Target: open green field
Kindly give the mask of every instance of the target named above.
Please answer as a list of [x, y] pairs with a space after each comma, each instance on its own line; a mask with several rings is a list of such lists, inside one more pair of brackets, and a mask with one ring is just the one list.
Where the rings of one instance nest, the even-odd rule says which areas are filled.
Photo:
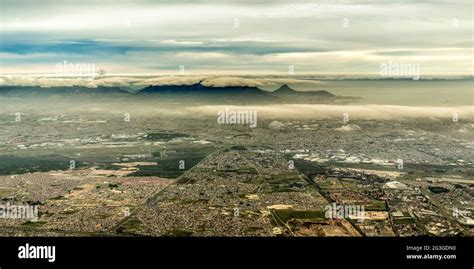
[[[140, 169], [128, 176], [155, 176], [167, 178], [176, 178], [194, 166], [209, 154], [215, 150], [215, 148], [211, 146], [195, 145], [183, 145], [170, 145], [166, 150], [164, 157], [161, 151], [156, 151], [152, 153], [153, 157], [146, 161], [158, 162], [157, 166], [136, 166]], [[184, 164], [184, 167], [179, 165]]]
[[[139, 145], [128, 147], [77, 148], [62, 148], [53, 150], [37, 149], [32, 149], [17, 151], [7, 155], [0, 155], [0, 175], [8, 175], [39, 172], [46, 172], [56, 170], [66, 170], [70, 169], [71, 161], [74, 161], [75, 169], [80, 169], [94, 167], [98, 169], [111, 170], [118, 170], [124, 167], [115, 164], [125, 162], [158, 162], [157, 166], [136, 166], [140, 169], [128, 176], [156, 176], [168, 178], [176, 178], [214, 151], [214, 147], [207, 145], [200, 145], [187, 142], [177, 143], [178, 144], [171, 143], [167, 144], [167, 152], [163, 158], [160, 153], [161, 147], [157, 146], [152, 146]], [[125, 157], [131, 155], [140, 155], [149, 157], [133, 158], [128, 158], [124, 161]], [[180, 161], [184, 161], [184, 169], [179, 169]]]
[[[45, 172], [53, 170], [66, 170], [70, 169], [70, 158], [60, 155], [45, 155], [28, 157], [9, 155], [0, 155], [0, 175], [10, 175], [28, 173], [41, 172]], [[76, 160], [75, 165], [76, 168], [81, 168], [86, 166], [81, 162]]]

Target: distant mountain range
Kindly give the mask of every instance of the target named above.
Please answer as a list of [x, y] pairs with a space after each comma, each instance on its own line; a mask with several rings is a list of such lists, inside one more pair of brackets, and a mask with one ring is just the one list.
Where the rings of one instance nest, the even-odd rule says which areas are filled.
[[35, 86], [0, 86], [0, 96], [11, 97], [55, 97], [77, 96], [86, 97], [91, 96], [105, 98], [112, 95], [117, 97], [124, 96], [150, 99], [158, 96], [162, 100], [205, 103], [237, 103], [241, 104], [254, 103], [323, 103], [350, 99], [350, 97], [338, 97], [324, 90], [302, 92], [293, 89], [287, 85], [283, 85], [273, 92], [266, 91], [257, 87], [243, 86], [211, 87], [198, 83], [187, 85], [152, 85], [137, 91], [131, 91], [130, 89], [117, 87], [105, 87], [89, 88], [80, 86], [43, 88]]

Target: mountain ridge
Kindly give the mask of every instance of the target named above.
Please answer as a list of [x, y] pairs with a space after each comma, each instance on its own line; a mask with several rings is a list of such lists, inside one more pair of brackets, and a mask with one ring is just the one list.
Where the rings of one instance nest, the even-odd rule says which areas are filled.
[[273, 91], [267, 91], [255, 86], [219, 86], [221, 87], [207, 86], [199, 82], [194, 84], [174, 85], [152, 85], [136, 90], [132, 90], [126, 87], [113, 87], [101, 86], [94, 88], [90, 88], [82, 86], [38, 87], [40, 86], [0, 86], [0, 96], [4, 96], [26, 98], [45, 97], [49, 98], [59, 97], [63, 98], [70, 97], [78, 97], [87, 98], [89, 96], [103, 100], [107, 100], [108, 96], [114, 96], [114, 100], [121, 100], [121, 97], [134, 97], [142, 99], [157, 97], [164, 101], [200, 103], [251, 104], [286, 103], [305, 103], [310, 104], [315, 103], [346, 102], [352, 100], [352, 97], [347, 97], [337, 96], [324, 90], [312, 91], [298, 91], [285, 84]]

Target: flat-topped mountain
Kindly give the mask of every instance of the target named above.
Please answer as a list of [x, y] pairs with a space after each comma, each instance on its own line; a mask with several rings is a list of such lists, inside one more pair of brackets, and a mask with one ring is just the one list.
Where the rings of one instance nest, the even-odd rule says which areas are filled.
[[213, 103], [258, 104], [264, 104], [278, 101], [278, 98], [272, 95], [267, 92], [256, 87], [240, 86], [214, 87], [206, 86], [200, 83], [197, 83], [189, 85], [160, 85], [147, 87], [138, 92], [137, 96], [153, 98], [151, 96], [156, 95], [165, 100], [170, 100], [186, 102], [201, 103]]
[[256, 87], [242, 86], [213, 87], [206, 86], [200, 83], [196, 83], [189, 85], [163, 85], [149, 86], [143, 89], [138, 92], [139, 94], [152, 93], [180, 94], [209, 94], [213, 95], [224, 94], [249, 95], [258, 95], [265, 96], [269, 93]]

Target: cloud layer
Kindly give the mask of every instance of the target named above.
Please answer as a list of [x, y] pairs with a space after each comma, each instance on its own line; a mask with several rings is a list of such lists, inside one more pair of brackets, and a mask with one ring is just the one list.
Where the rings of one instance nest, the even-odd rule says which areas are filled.
[[369, 1], [365, 0], [343, 1], [322, 0], [318, 1], [295, 0], [279, 1], [182, 1], [119, 0], [115, 1], [70, 1], [48, 0], [39, 2], [31, 0], [24, 1], [0, 0], [0, 21], [2, 29], [0, 48], [0, 74], [52, 74], [56, 64], [64, 61], [80, 63], [92, 63], [109, 74], [163, 74], [178, 74], [182, 65], [188, 74], [241, 73], [250, 74], [263, 73], [288, 74], [290, 65], [296, 74], [313, 73], [348, 73], [377, 74], [380, 70], [380, 64], [389, 61], [420, 64], [422, 74], [471, 74], [473, 70], [472, 63], [472, 5], [469, 0], [437, 1]]
[[231, 76], [171, 76], [149, 77], [126, 77], [122, 76], [118, 77], [90, 78], [68, 78], [46, 77], [22, 76], [4, 76], [0, 78], [0, 85], [7, 86], [36, 86], [45, 87], [68, 86], [80, 86], [92, 88], [96, 88], [101, 86], [108, 87], [140, 87], [152, 85], [191, 85], [199, 82], [206, 86], [211, 87], [239, 86], [262, 87], [276, 87], [283, 84], [292, 84], [303, 83], [319, 85], [321, 81], [315, 80], [307, 80], [284, 77], [253, 77]]

